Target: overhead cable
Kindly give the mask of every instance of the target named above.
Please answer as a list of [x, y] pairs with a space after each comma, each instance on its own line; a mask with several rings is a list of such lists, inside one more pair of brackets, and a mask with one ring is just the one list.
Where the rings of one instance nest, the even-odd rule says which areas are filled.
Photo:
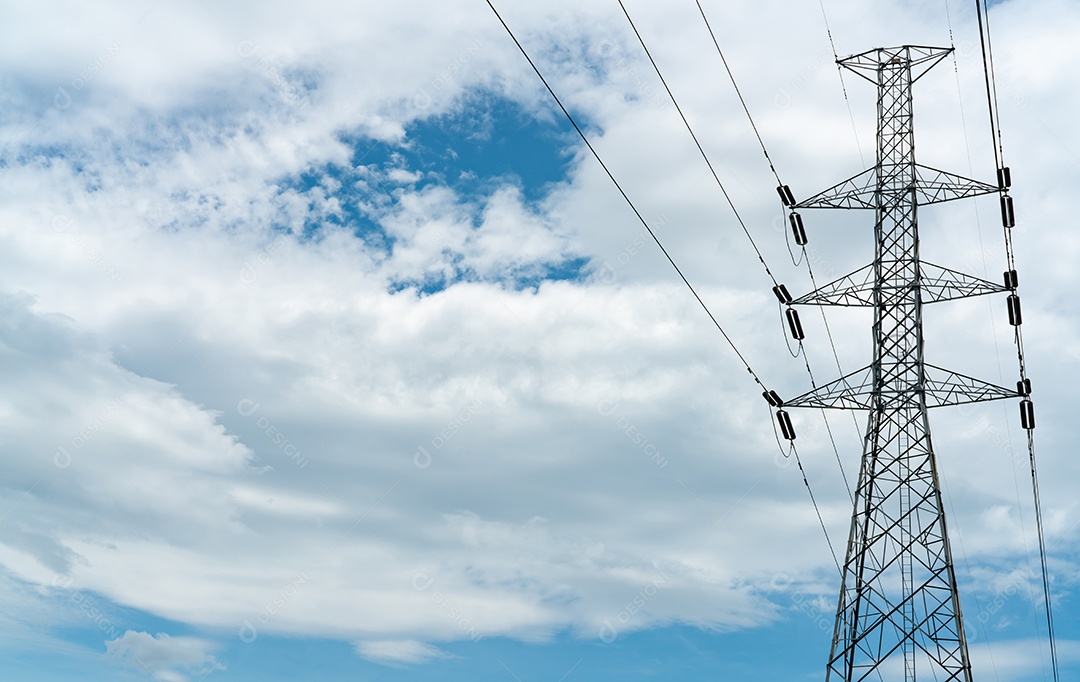
[[750, 365], [745, 357], [708, 307], [658, 237], [586, 136], [584, 132], [562, 102], [526, 50], [497, 10], [491, 0], [486, 0], [488, 5], [547, 90], [557, 105], [616, 188], [624, 200], [691, 293], [756, 383], [762, 388], [766, 388], [759, 376]]
[[1007, 261], [1006, 284], [1013, 293], [1009, 297], [1010, 321], [1013, 327], [1019, 367], [1020, 379], [1017, 392], [1021, 394], [1021, 422], [1027, 433], [1027, 441], [1040, 556], [1042, 582], [1053, 679], [1060, 681], [1047, 555], [1036, 462], [1034, 439], [1034, 413], [1024, 351], [1018, 295], [1015, 294], [1017, 284], [1015, 258], [1012, 241], [1012, 229], [1016, 224], [1012, 200], [1008, 192], [1011, 182], [1011, 173], [1004, 163], [1004, 151], [989, 21], [989, 10], [985, 0], [975, 0], [987, 102], [1001, 202], [1003, 227]]
[[677, 100], [633, 21], [622, 0], [618, 0], [619, 5], [622, 10], [642, 47], [693, 140], [695, 144], [747, 238], [750, 242], [761, 264], [772, 281], [774, 286], [779, 285], [761, 253], [761, 252], [723, 184]]

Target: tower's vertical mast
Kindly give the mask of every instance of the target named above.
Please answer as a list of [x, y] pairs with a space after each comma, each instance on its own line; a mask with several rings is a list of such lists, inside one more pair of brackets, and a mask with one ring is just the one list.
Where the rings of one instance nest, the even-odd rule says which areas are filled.
[[925, 303], [1003, 291], [1007, 288], [921, 261], [918, 234], [918, 206], [998, 191], [997, 187], [918, 165], [915, 159], [912, 84], [951, 51], [943, 48], [905, 46], [872, 50], [838, 62], [877, 85], [878, 116], [876, 166], [794, 207], [875, 210], [875, 257], [872, 264], [797, 300], [793, 304], [867, 306], [873, 309], [873, 360], [869, 367], [786, 403], [786, 405], [869, 410], [869, 416], [841, 587], [827, 679], [848, 682], [865, 679], [889, 682], [923, 680], [971, 682], [971, 673], [927, 413], [929, 407], [1016, 396], [1014, 392], [924, 363], [922, 309]]
[[837, 619], [842, 630], [834, 641], [829, 673], [845, 681], [859, 679], [883, 665], [892, 653], [903, 660], [903, 678], [896, 669], [878, 669], [885, 679], [914, 680], [923, 657], [933, 667], [941, 667], [938, 680], [970, 679], [948, 549], [928, 425], [924, 367], [912, 95], [912, 62], [909, 47], [853, 58], [858, 66], [876, 66], [878, 118], [875, 208], [874, 312], [871, 411], [850, 546], [845, 564], [845, 586]]

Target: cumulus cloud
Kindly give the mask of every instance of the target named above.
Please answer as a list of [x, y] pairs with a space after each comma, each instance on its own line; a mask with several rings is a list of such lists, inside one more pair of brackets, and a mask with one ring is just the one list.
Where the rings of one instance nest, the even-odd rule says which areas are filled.
[[[535, 79], [482, 3], [452, 3], [406, 13], [375, 3], [278, 3], [202, 8], [196, 4], [72, 12], [86, 29], [57, 35], [48, 21], [7, 22], [0, 64], [20, 77], [6, 92], [0, 263], [0, 366], [12, 398], [2, 402], [5, 519], [0, 561], [18, 579], [47, 587], [56, 578], [115, 602], [207, 629], [337, 638], [375, 662], [416, 663], [445, 655], [431, 643], [502, 635], [540, 642], [562, 631], [602, 640], [675, 622], [726, 631], [782, 619], [790, 591], [834, 595], [831, 561], [796, 468], [777, 452], [769, 414], [754, 385], [594, 162], [565, 130]], [[604, 2], [571, 7], [509, 6], [506, 13], [635, 201], [756, 369], [787, 398], [809, 387], [801, 361], [789, 359], [767, 279], [617, 13]], [[1046, 0], [1030, 10], [1005, 2], [995, 46], [1011, 74], [1003, 103], [1014, 167], [1030, 359], [1040, 401], [1048, 528], [1064, 556], [1075, 552], [1075, 461], [1068, 458], [1065, 412], [1077, 367], [1075, 306], [1054, 293], [1074, 290], [1077, 238], [1051, 226], [1068, 224], [1075, 163], [1075, 69], [1023, 70], [1051, 9], [1065, 27], [1077, 21], [1075, 8]], [[718, 6], [725, 48], [778, 166], [800, 196], [859, 171], [873, 141], [873, 94], [868, 85], [848, 82], [858, 136], [853, 136], [826, 40], [802, 27], [820, 21], [817, 7], [777, 2]], [[633, 10], [768, 261], [794, 291], [811, 287], [805, 272], [789, 267], [771, 177], [727, 87], [715, 85], [716, 56], [693, 14], [644, 5]], [[1000, 585], [1025, 549], [1014, 473], [1027, 474], [1006, 427], [1012, 407], [933, 416], [957, 533], [982, 585]], [[506, 122], [477, 120], [478, 100], [528, 114], [552, 129], [567, 174], [535, 195], [503, 174], [469, 185], [418, 155], [417, 122], [475, 125], [483, 135]], [[927, 313], [933, 361], [1007, 384], [1008, 338], [1002, 314], [980, 302]], [[871, 17], [854, 0], [835, 10], [842, 52], [873, 43], [947, 40], [934, 9], [887, 2]], [[996, 280], [1003, 250], [972, 208], [925, 211], [926, 252]], [[952, 169], [966, 156], [952, 67], [919, 82], [920, 152]], [[845, 537], [851, 506], [820, 414], [796, 414], [804, 461], [834, 542]], [[818, 282], [843, 275], [871, 258], [868, 217], [806, 216]], [[108, 645], [121, 660], [144, 661], [165, 680], [217, 665], [205, 641], [130, 631]], [[844, 370], [869, 363], [868, 318], [839, 314], [830, 318]], [[829, 416], [849, 480], [856, 476], [862, 423]], [[821, 324], [807, 314], [808, 352], [820, 380], [838, 371]], [[979, 102], [981, 71], [963, 49], [957, 65], [965, 104]], [[993, 170], [969, 104], [972, 157], [980, 178]], [[576, 261], [582, 272], [558, 281], [546, 275]], [[957, 34], [972, 37], [971, 16], [959, 15]]]

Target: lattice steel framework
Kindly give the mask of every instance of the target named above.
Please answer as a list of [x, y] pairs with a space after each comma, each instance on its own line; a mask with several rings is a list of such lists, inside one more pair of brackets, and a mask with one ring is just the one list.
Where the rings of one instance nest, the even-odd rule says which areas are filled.
[[876, 249], [873, 263], [792, 302], [804, 305], [868, 306], [873, 308], [873, 363], [869, 366], [783, 404], [787, 406], [869, 410], [869, 414], [826, 680], [923, 680], [972, 682], [970, 665], [928, 418], [928, 408], [1015, 397], [1017, 392], [924, 363], [922, 309], [924, 304], [1009, 290], [1004, 286], [921, 261], [917, 224], [919, 206], [997, 192], [999, 187], [915, 163], [912, 85], [952, 51], [943, 47], [903, 46], [875, 49], [843, 59], [839, 63], [877, 86], [877, 158], [875, 167], [798, 204], [794, 208], [874, 209]]

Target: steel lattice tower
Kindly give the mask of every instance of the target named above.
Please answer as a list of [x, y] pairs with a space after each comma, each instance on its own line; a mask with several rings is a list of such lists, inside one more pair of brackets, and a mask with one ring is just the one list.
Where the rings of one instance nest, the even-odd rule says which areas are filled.
[[869, 410], [869, 414], [826, 680], [926, 680], [971, 682], [971, 671], [928, 418], [928, 408], [1016, 397], [1016, 392], [925, 363], [922, 312], [924, 304], [1012, 290], [1016, 285], [1004, 286], [922, 261], [919, 247], [918, 210], [920, 206], [996, 192], [1002, 188], [915, 163], [912, 84], [952, 51], [947, 48], [906, 46], [874, 49], [837, 62], [877, 86], [877, 165], [792, 208], [874, 209], [876, 250], [873, 263], [790, 303], [794, 305], [864, 306], [873, 308], [873, 360], [871, 365], [790, 401], [783, 406]]

